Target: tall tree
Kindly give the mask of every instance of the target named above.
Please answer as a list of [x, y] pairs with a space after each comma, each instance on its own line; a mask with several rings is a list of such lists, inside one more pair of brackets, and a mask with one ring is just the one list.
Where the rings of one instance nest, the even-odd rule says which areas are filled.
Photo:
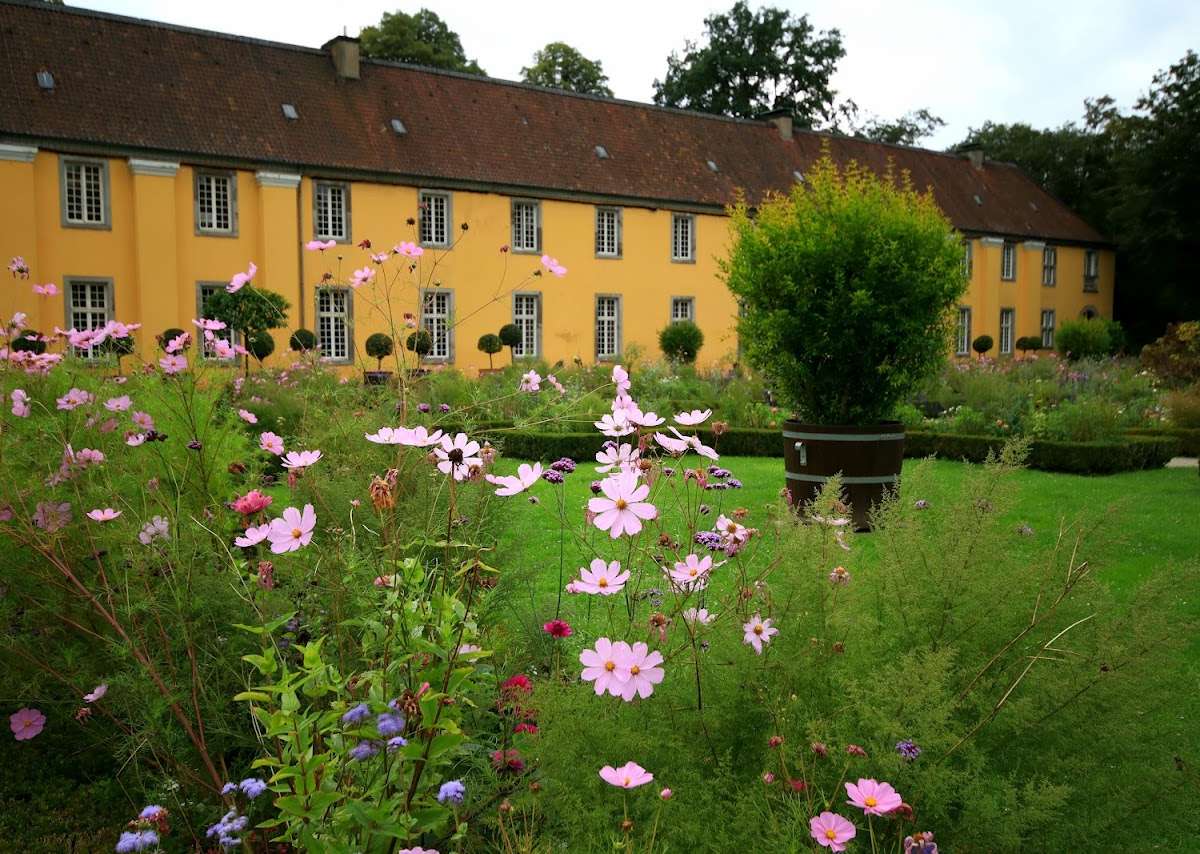
[[407, 63], [483, 75], [484, 71], [474, 59], [467, 59], [458, 35], [433, 11], [422, 9], [414, 14], [402, 12], [384, 13], [379, 24], [362, 28], [360, 35], [362, 54], [366, 57]]
[[526, 83], [578, 93], [612, 97], [614, 92], [607, 86], [608, 78], [604, 73], [601, 62], [589, 59], [574, 48], [562, 42], [552, 42], [534, 53], [532, 66], [521, 68], [522, 78]]
[[855, 135], [876, 141], [910, 146], [931, 135], [946, 124], [943, 119], [922, 108], [905, 114], [894, 120], [886, 120], [876, 117], [872, 118], [855, 131]]
[[750, 118], [770, 110], [788, 110], [800, 126], [815, 127], [835, 121], [834, 91], [828, 85], [837, 63], [845, 54], [839, 30], [818, 31], [809, 23], [807, 15], [794, 16], [785, 10], [769, 7], [753, 11], [741, 0], [727, 13], [711, 15], [705, 19], [705, 45], [687, 41], [682, 56], [672, 52], [664, 80], [654, 80], [655, 103], [713, 113]]

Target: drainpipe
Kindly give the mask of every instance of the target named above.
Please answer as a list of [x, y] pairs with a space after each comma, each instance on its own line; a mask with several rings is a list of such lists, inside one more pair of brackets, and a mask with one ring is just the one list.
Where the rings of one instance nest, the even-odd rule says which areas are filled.
[[298, 328], [306, 328], [306, 304], [304, 266], [304, 247], [302, 194], [303, 184], [303, 173], [301, 173], [301, 180], [297, 183], [296, 210], [297, 232], [298, 276], [299, 307], [298, 312]]

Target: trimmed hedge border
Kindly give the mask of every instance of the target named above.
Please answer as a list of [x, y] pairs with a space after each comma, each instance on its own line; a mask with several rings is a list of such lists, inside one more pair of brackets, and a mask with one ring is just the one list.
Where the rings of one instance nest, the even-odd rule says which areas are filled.
[[1180, 443], [1180, 454], [1185, 456], [1200, 457], [1200, 428], [1165, 427], [1161, 428], [1139, 428], [1126, 431], [1128, 435], [1160, 437], [1164, 436], [1178, 439]]
[[[1031, 443], [1027, 466], [1039, 470], [1085, 474], [1106, 474], [1123, 471], [1160, 468], [1180, 452], [1180, 441], [1176, 437], [1131, 435], [1121, 442], [1068, 442], [1036, 440]], [[562, 457], [584, 460], [592, 458], [607, 439], [595, 433], [562, 433], [481, 428], [472, 435], [486, 438], [509, 456], [527, 459], [552, 460]], [[937, 456], [945, 459], [982, 462], [990, 452], [999, 452], [1005, 441], [1000, 437], [944, 434], [921, 431], [906, 431], [905, 457]], [[780, 431], [730, 428], [718, 438], [709, 430], [698, 431], [703, 441], [724, 455], [741, 456], [782, 457], [783, 441]]]

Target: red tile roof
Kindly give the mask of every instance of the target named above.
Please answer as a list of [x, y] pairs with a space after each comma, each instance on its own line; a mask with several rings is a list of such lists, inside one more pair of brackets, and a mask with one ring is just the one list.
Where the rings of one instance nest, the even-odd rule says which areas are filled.
[[[340, 80], [326, 52], [49, 5], [0, 2], [0, 105], [0, 138], [68, 148], [86, 146], [207, 161], [238, 162], [435, 185], [484, 185], [502, 190], [609, 197], [656, 206], [722, 207], [741, 189], [752, 201], [793, 184], [795, 172], [809, 168], [827, 142], [837, 160], [853, 159], [880, 171], [890, 160], [921, 188], [930, 186], [945, 213], [962, 231], [1077, 242], [1104, 242], [1101, 235], [1012, 165], [988, 161], [979, 170], [957, 155], [800, 131], [787, 141], [767, 122], [736, 120], [616, 100], [574, 95], [503, 81], [364, 60], [359, 81]], [[43, 68], [54, 75], [53, 91], [40, 90], [35, 77]], [[281, 104], [294, 104], [300, 118], [285, 119]], [[391, 118], [399, 118], [408, 130], [403, 136], [391, 130]], [[597, 144], [608, 149], [607, 160], [595, 155]]]

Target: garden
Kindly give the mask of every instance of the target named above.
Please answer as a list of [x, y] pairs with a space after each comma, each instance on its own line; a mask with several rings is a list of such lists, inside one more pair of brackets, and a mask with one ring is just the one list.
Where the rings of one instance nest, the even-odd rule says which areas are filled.
[[[913, 853], [1027, 851], [1200, 850], [1194, 802], [1198, 790], [1200, 483], [1194, 468], [1163, 468], [1199, 428], [1200, 329], [1183, 323], [1136, 360], [1098, 353], [947, 363], [950, 313], [965, 286], [954, 232], [924, 194], [827, 163], [794, 191], [755, 212], [731, 211], [736, 245], [725, 274], [745, 306], [746, 369], [698, 370], [691, 363], [704, 345], [688, 332], [664, 334], [662, 358], [631, 352], [612, 366], [509, 364], [475, 379], [422, 365], [423, 334], [404, 316], [372, 346], [363, 381], [326, 365], [302, 329], [289, 335], [294, 357], [286, 369], [260, 367], [285, 309], [240, 272], [207, 318], [149, 337], [155, 352], [134, 352], [132, 323], [44, 336], [12, 318], [0, 381], [0, 525], [10, 558], [0, 583], [6, 714], [0, 820], [5, 846], [17, 851], [498, 852], [860, 851]], [[908, 459], [872, 459], [868, 484], [843, 465], [824, 472], [819, 425], [853, 425], [845, 444], [868, 446], [901, 423], [909, 437]], [[354, 287], [387, 316], [392, 289], [417, 287], [407, 245], [370, 262]], [[852, 287], [836, 271], [867, 233], [881, 240], [870, 282]], [[29, 288], [31, 271], [13, 259], [14, 284]], [[547, 257], [545, 274], [567, 274]]]

